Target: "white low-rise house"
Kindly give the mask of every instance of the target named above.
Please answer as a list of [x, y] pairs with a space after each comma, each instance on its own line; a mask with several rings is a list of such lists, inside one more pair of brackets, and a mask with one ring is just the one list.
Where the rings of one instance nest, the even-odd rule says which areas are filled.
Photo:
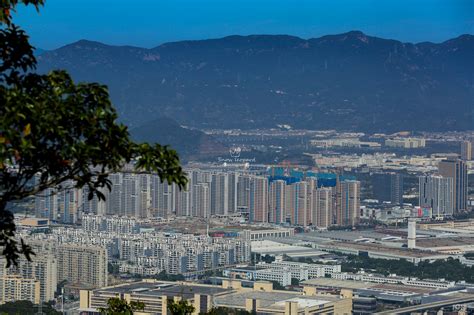
[[282, 285], [283, 286], [291, 285], [291, 282], [292, 276], [290, 271], [286, 269], [262, 269], [264, 270], [259, 270], [255, 271], [255, 279], [257, 280], [276, 281]]
[[283, 269], [291, 271], [291, 277], [300, 280], [305, 280], [324, 277], [327, 274], [337, 273], [341, 271], [341, 265], [332, 265], [314, 264], [295, 262], [278, 260], [271, 263], [261, 263], [257, 265], [257, 268], [265, 269], [270, 270], [279, 270]]
[[397, 275], [386, 276], [375, 274], [371, 274], [363, 272], [354, 273], [340, 272], [331, 274], [331, 278], [339, 280], [351, 280], [356, 281], [377, 283], [384, 284], [400, 284], [410, 286], [424, 287], [428, 288], [441, 289], [445, 289], [450, 288], [455, 286], [455, 281], [445, 281], [444, 279], [438, 280], [431, 280], [427, 279], [423, 280], [415, 278], [404, 277], [396, 276]]

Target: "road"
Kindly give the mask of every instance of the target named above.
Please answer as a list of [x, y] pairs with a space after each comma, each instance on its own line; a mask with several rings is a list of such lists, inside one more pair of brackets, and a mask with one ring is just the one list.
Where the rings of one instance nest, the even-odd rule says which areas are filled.
[[474, 302], [474, 296], [470, 297], [467, 297], [451, 299], [442, 301], [423, 304], [416, 305], [392, 310], [375, 313], [380, 315], [385, 314], [409, 314], [413, 312], [422, 311], [433, 309], [437, 309], [442, 307], [449, 306], [457, 304], [462, 304], [472, 302]]

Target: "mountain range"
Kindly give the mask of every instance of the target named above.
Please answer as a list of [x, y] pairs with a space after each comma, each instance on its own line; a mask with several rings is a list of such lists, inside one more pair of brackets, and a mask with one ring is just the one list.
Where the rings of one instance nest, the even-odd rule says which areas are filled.
[[286, 124], [295, 128], [352, 130], [372, 132], [390, 132], [402, 130], [459, 130], [474, 129], [474, 35], [465, 35], [440, 43], [408, 43], [369, 36], [359, 31], [352, 31], [347, 33], [307, 39], [284, 35], [230, 36], [218, 39], [173, 42], [163, 44], [151, 49], [128, 46], [112, 46], [97, 42], [82, 40], [54, 50], [44, 51], [38, 56], [38, 71], [45, 72], [54, 69], [67, 69], [76, 81], [95, 81], [109, 85], [111, 97], [123, 121], [133, 129], [166, 115], [182, 124], [196, 128], [263, 128]]

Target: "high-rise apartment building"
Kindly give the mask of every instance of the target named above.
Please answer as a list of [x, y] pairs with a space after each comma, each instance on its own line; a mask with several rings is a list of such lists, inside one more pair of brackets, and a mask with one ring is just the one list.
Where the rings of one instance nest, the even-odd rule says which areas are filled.
[[106, 198], [106, 213], [113, 215], [124, 215], [123, 211], [122, 200], [122, 193], [123, 173], [114, 173], [109, 175], [108, 179], [111, 181], [111, 190], [108, 195], [108, 198]]
[[338, 181], [336, 188], [337, 193], [336, 198], [336, 221], [337, 225], [344, 226], [352, 226], [356, 225], [359, 221], [360, 217], [360, 182], [355, 180], [345, 180], [341, 181]]
[[315, 223], [316, 218], [313, 217], [314, 212], [316, 207], [315, 198], [313, 197], [316, 193], [317, 188], [318, 184], [317, 183], [317, 179], [314, 177], [309, 177], [304, 180], [307, 184], [306, 215], [306, 221], [305, 226], [308, 225], [314, 225]]
[[371, 175], [371, 182], [373, 189], [373, 193], [374, 197], [381, 202], [388, 201], [395, 205], [403, 205], [403, 193], [404, 181], [403, 174], [397, 173], [376, 173]]
[[61, 244], [56, 249], [56, 254], [58, 262], [58, 281], [67, 280], [69, 284], [75, 285], [86, 288], [94, 288], [107, 286], [107, 251], [104, 247], [94, 246], [90, 246], [75, 244]]
[[433, 216], [438, 218], [448, 216], [452, 216], [454, 212], [454, 202], [453, 198], [454, 194], [453, 191], [454, 189], [453, 178], [451, 177], [433, 176], [419, 176], [419, 205], [422, 207], [428, 207], [432, 209]]
[[210, 194], [211, 198], [211, 215], [228, 215], [229, 198], [228, 177], [228, 173], [216, 173], [211, 175], [211, 190]]
[[237, 187], [237, 210], [238, 212], [247, 213], [249, 212], [250, 204], [250, 186], [251, 176], [249, 175], [240, 175], [238, 180]]
[[68, 181], [62, 184], [62, 190], [58, 192], [57, 199], [58, 197], [58, 213], [59, 221], [63, 223], [67, 223], [72, 224], [77, 222], [79, 214], [79, 211], [82, 206], [82, 189], [74, 188], [74, 181]]
[[458, 159], [447, 159], [439, 162], [439, 174], [444, 177], [449, 177], [453, 179], [453, 191], [454, 209], [454, 213], [456, 213], [467, 210], [468, 188], [468, 182], [467, 167], [466, 163], [462, 160]]
[[35, 213], [36, 217], [41, 218], [46, 218], [52, 221], [57, 221], [59, 217], [59, 212], [58, 214], [59, 206], [59, 201], [57, 195], [57, 190], [53, 188], [48, 188], [35, 196]]
[[0, 304], [3, 304], [7, 302], [22, 301], [29, 301], [35, 304], [39, 304], [41, 300], [40, 297], [40, 282], [37, 280], [29, 278], [23, 278], [17, 275], [5, 275], [0, 277]]
[[304, 181], [300, 182], [297, 182], [287, 186], [286, 203], [287, 207], [286, 211], [289, 216], [291, 224], [305, 226], [309, 223], [308, 216], [308, 183]]
[[189, 187], [193, 187], [192, 180], [191, 178], [188, 178], [188, 182], [184, 188], [180, 190], [175, 185], [175, 193], [174, 195], [175, 199], [174, 203], [175, 207], [174, 213], [178, 216], [192, 216], [192, 203], [193, 205], [192, 196], [192, 191]]
[[266, 177], [256, 176], [252, 176], [250, 182], [250, 187], [249, 194], [250, 192], [249, 217], [249, 222], [268, 222], [268, 180]]
[[461, 159], [465, 161], [469, 161], [472, 160], [473, 155], [472, 154], [472, 142], [467, 140], [461, 142]]
[[277, 180], [272, 182], [271, 182], [269, 190], [269, 221], [272, 223], [281, 224], [286, 222], [286, 182], [282, 180]]
[[[105, 190], [106, 201], [100, 201], [95, 197], [90, 200], [86, 197], [90, 194], [87, 188], [64, 193], [48, 194], [36, 197], [36, 208], [38, 216], [73, 224], [87, 214], [106, 215], [114, 215], [131, 218], [166, 218], [171, 215], [182, 216], [192, 216], [208, 218], [213, 215], [224, 216], [235, 213], [241, 213], [249, 217], [250, 222], [270, 222], [280, 224], [285, 223], [302, 226], [315, 225], [317, 220], [316, 211], [318, 204], [316, 193], [320, 186], [332, 187], [333, 204], [331, 206], [332, 218], [328, 218], [329, 222], [335, 223], [334, 217], [343, 212], [335, 210], [342, 207], [341, 191], [337, 195], [336, 182], [336, 175], [321, 179], [313, 173], [296, 172], [291, 177], [285, 175], [280, 179], [259, 175], [258, 171], [205, 171], [192, 169], [187, 171], [188, 184], [181, 191], [176, 184], [169, 185], [166, 181], [162, 181], [157, 174], [138, 174], [128, 170], [110, 175], [111, 191]], [[392, 185], [391, 195], [397, 196], [396, 202], [401, 202], [403, 179], [396, 174], [390, 178]], [[50, 198], [55, 195], [61, 196], [57, 198]]]
[[403, 205], [404, 182], [404, 178], [403, 174], [397, 173], [391, 173], [390, 176], [390, 200], [392, 204], [397, 205]]
[[314, 203], [315, 205], [313, 213], [313, 225], [319, 228], [327, 228], [332, 225], [333, 209], [333, 199], [332, 194], [333, 190], [330, 188], [318, 188], [313, 195]]
[[237, 193], [238, 189], [239, 176], [240, 174], [236, 172], [232, 172], [228, 173], [228, 213], [234, 213], [238, 211]]
[[172, 213], [173, 209], [173, 187], [165, 181], [162, 182], [158, 175], [152, 175], [151, 182], [151, 206], [153, 215], [151, 216], [157, 217], [155, 216], [166, 218]]
[[122, 199], [121, 204], [122, 208], [121, 209], [120, 214], [126, 216], [132, 216], [139, 217], [140, 211], [141, 202], [140, 197], [141, 196], [140, 179], [138, 174], [128, 173], [123, 174], [123, 180], [121, 190], [121, 197]]
[[148, 217], [149, 210], [151, 209], [151, 179], [153, 175], [149, 174], [139, 174], [139, 203], [140, 201], [139, 207], [136, 212], [136, 217], [143, 218]]
[[[22, 257], [18, 261], [18, 265], [7, 269], [5, 265], [5, 260], [0, 260], [0, 277], [11, 277], [15, 276], [15, 279], [9, 279], [19, 285], [22, 283], [28, 286], [33, 285], [33, 282], [38, 282], [38, 297], [40, 301], [46, 302], [54, 299], [54, 295], [56, 291], [58, 282], [57, 279], [57, 261], [56, 259], [49, 250], [41, 251], [35, 248], [34, 251], [38, 253], [31, 262]], [[31, 242], [32, 247], [36, 245]], [[23, 283], [20, 279], [24, 279]]]
[[192, 197], [192, 215], [197, 217], [208, 218], [210, 215], [211, 208], [210, 207], [210, 198], [209, 185], [206, 183], [199, 183], [193, 186]]

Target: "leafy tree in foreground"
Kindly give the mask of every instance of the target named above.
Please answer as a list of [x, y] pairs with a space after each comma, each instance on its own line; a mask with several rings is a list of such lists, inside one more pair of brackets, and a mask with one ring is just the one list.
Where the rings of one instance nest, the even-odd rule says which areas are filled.
[[135, 301], [131, 301], [129, 304], [126, 300], [117, 297], [111, 298], [107, 301], [108, 308], [100, 308], [98, 309], [101, 314], [108, 315], [133, 315], [135, 311], [139, 311], [144, 310], [145, 306], [144, 302]]
[[13, 215], [7, 208], [8, 204], [39, 193], [50, 187], [59, 187], [66, 182], [72, 182], [75, 188], [88, 187], [90, 199], [96, 196], [100, 199], [104, 199], [103, 189], [110, 189], [109, 173], [120, 170], [127, 162], [135, 162], [135, 171], [156, 172], [162, 180], [175, 183], [181, 188], [186, 184], [187, 180], [179, 162], [178, 154], [166, 146], [134, 143], [131, 139], [126, 126], [117, 123], [117, 114], [110, 101], [107, 87], [96, 83], [74, 83], [69, 75], [64, 71], [54, 71], [46, 75], [32, 73], [36, 66], [36, 60], [33, 54], [33, 47], [28, 43], [28, 35], [13, 23], [10, 13], [18, 3], [27, 5], [31, 4], [38, 8], [43, 5], [44, 0], [1, 0], [0, 5], [0, 204], [0, 245], [7, 260], [7, 265], [15, 264], [21, 254], [31, 260], [32, 249], [21, 240], [19, 244], [15, 236], [16, 228]]
[[195, 307], [186, 300], [183, 299], [177, 302], [172, 299], [167, 300], [169, 301], [167, 306], [170, 313], [170, 314], [175, 315], [191, 315], [195, 311]]
[[224, 307], [217, 307], [213, 308], [205, 314], [208, 315], [247, 315], [256, 314], [255, 312], [251, 312], [253, 313], [243, 310], [231, 309]]
[[[0, 314], [23, 315], [32, 315], [38, 313], [38, 305], [34, 305], [31, 301], [25, 301], [21, 300], [23, 301], [7, 302], [4, 304], [0, 305]], [[43, 314], [52, 315], [57, 315], [62, 314], [55, 310], [51, 305], [47, 303], [43, 303], [42, 310]]]

